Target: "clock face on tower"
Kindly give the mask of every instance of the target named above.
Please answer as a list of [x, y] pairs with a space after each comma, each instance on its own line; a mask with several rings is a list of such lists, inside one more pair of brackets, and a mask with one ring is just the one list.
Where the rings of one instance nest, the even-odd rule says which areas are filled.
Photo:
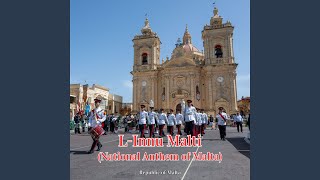
[[217, 81], [220, 82], [220, 83], [224, 81], [224, 78], [221, 76], [217, 78]]
[[142, 81], [142, 86], [146, 86], [146, 81]]

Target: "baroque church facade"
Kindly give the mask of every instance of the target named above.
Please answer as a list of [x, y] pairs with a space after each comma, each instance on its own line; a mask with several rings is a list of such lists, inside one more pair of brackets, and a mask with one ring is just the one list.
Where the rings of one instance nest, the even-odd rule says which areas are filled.
[[156, 33], [152, 31], [147, 18], [145, 21], [145, 25], [141, 30], [142, 35], [136, 35], [133, 40], [134, 54], [134, 64], [131, 73], [133, 76], [133, 113], [138, 112], [143, 103], [148, 110], [150, 99], [154, 102], [155, 109], [163, 108], [167, 112], [171, 109], [176, 110], [181, 109], [181, 101], [192, 100], [195, 107], [203, 109], [209, 114], [215, 115], [218, 111], [218, 107], [224, 107], [228, 114], [234, 114], [237, 110], [237, 96], [236, 69], [238, 64], [234, 62], [233, 41], [233, 32], [234, 28], [229, 20], [223, 24], [223, 18], [218, 15], [218, 9], [214, 8], [213, 15], [210, 20], [210, 25], [205, 25], [202, 31], [202, 36], [204, 51], [200, 52], [192, 43], [192, 39], [187, 27], [186, 27], [182, 41], [178, 39], [176, 46], [172, 53], [171, 57], [160, 63], [160, 39]]

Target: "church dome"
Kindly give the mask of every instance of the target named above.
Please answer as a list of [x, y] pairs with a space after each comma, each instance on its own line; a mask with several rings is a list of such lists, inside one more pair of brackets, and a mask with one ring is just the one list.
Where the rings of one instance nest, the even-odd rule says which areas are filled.
[[185, 53], [200, 52], [196, 47], [192, 44], [191, 37], [190, 33], [188, 31], [188, 27], [186, 26], [185, 32], [183, 38], [183, 42], [182, 44], [180, 38], [178, 38], [176, 45], [176, 47], [182, 47], [182, 48]]
[[192, 45], [194, 44], [185, 44], [181, 47], [183, 47], [184, 51], [188, 53], [189, 52], [201, 52], [194, 46]]

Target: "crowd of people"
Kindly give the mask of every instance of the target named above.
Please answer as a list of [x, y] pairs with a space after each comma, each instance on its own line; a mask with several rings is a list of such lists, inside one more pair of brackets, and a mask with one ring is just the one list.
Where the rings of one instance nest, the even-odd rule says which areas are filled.
[[[141, 105], [139, 114], [129, 114], [125, 116], [121, 116], [117, 111], [115, 114], [106, 114], [106, 112], [99, 107], [101, 100], [95, 98], [95, 108], [87, 114], [79, 112], [74, 118], [75, 124], [75, 133], [81, 134], [80, 129], [82, 125], [82, 132], [85, 132], [85, 128], [87, 123], [89, 134], [92, 128], [101, 127], [105, 136], [108, 132], [117, 134], [119, 128], [124, 127], [124, 133], [134, 133], [139, 131], [140, 135], [140, 138], [146, 138], [146, 133], [149, 134], [149, 138], [162, 137], [166, 136], [166, 133], [175, 136], [174, 129], [177, 129], [177, 135], [183, 135], [182, 131], [186, 135], [201, 137], [205, 136], [205, 130], [207, 126], [211, 127], [211, 130], [219, 128], [221, 140], [225, 141], [227, 121], [230, 120], [230, 115], [229, 117], [222, 106], [218, 108], [219, 111], [215, 117], [211, 115], [209, 116], [201, 109], [194, 107], [191, 100], [187, 100], [187, 105], [181, 110], [177, 110], [176, 114], [174, 114], [174, 110], [170, 109], [168, 113], [163, 111], [165, 109], [159, 109], [159, 111], [155, 111], [153, 107], [150, 107], [150, 111], [146, 112], [145, 105]], [[237, 126], [238, 132], [243, 132], [242, 125], [243, 117], [238, 113], [232, 117], [233, 121]], [[94, 146], [98, 146], [98, 151], [103, 145], [99, 142], [99, 138], [93, 138], [93, 143], [89, 153], [93, 153]], [[247, 124], [250, 125], [250, 115]], [[166, 125], [167, 132], [164, 131]]]

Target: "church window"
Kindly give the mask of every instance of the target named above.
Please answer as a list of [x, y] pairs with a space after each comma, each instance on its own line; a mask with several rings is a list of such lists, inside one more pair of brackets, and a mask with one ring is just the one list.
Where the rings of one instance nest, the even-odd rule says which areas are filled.
[[215, 54], [216, 58], [222, 58], [223, 56], [223, 54], [222, 49], [220, 45], [216, 45], [215, 48]]
[[148, 64], [148, 54], [147, 53], [143, 53], [142, 56], [142, 65]]

